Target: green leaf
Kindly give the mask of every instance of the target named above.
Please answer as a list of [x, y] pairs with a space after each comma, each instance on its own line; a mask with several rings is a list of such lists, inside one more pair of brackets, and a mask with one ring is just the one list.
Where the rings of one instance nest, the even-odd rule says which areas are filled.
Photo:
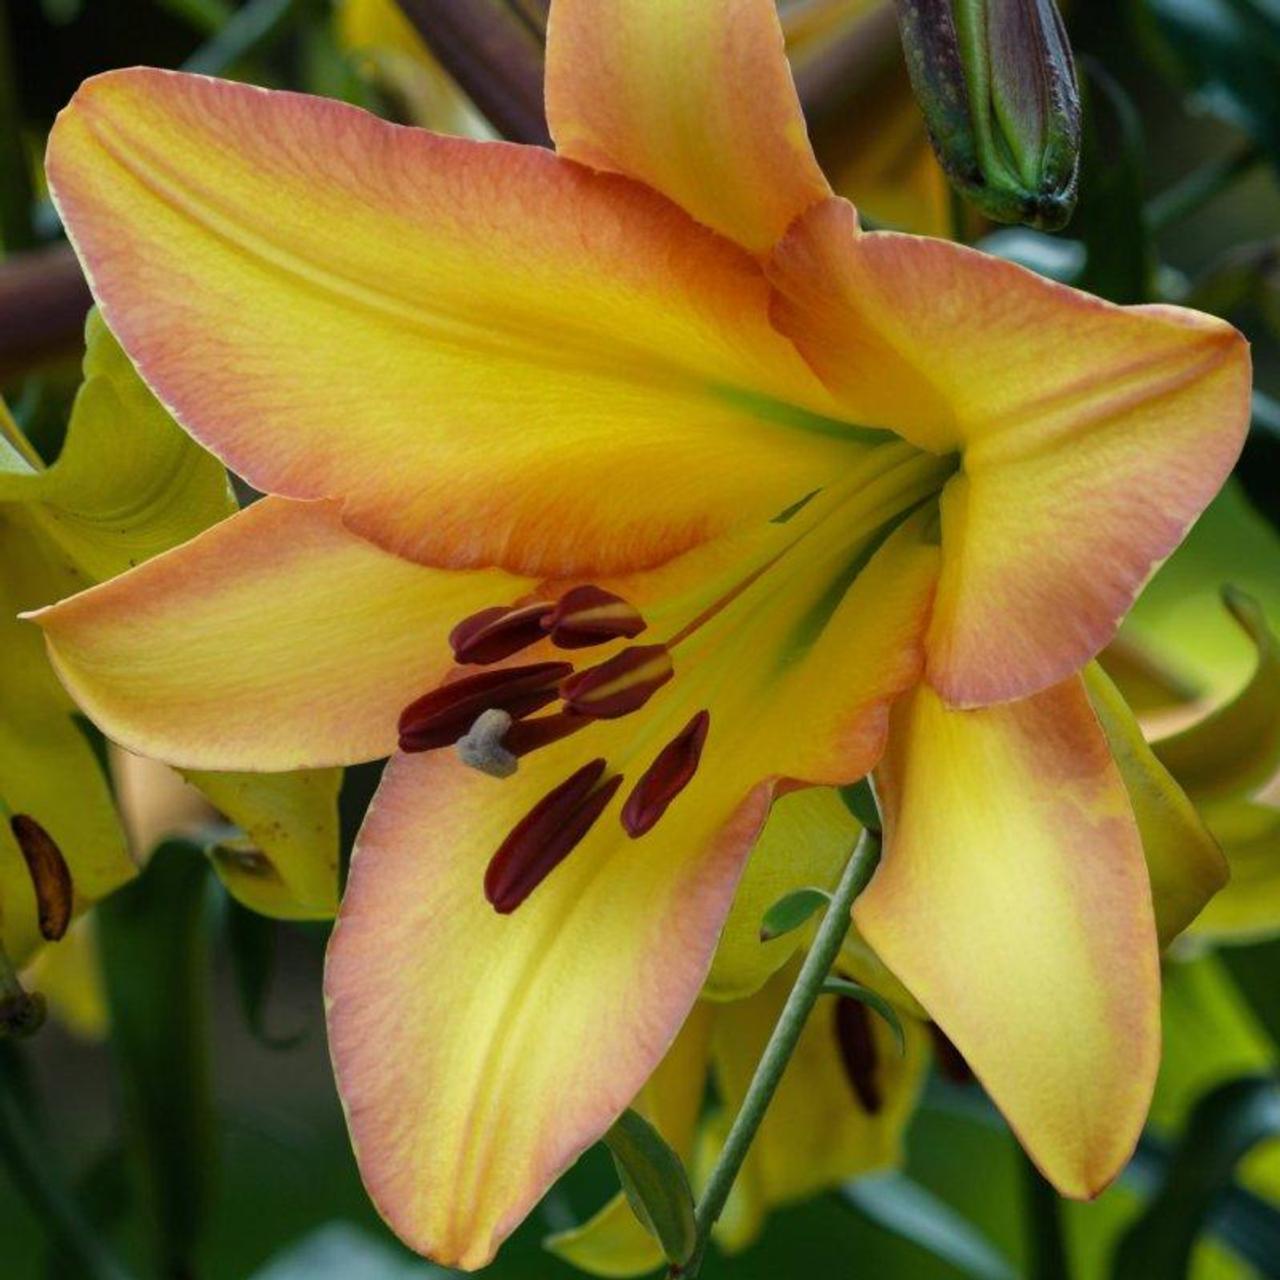
[[820, 888], [806, 887], [789, 893], [774, 903], [766, 912], [762, 920], [759, 934], [760, 942], [767, 942], [799, 928], [817, 911], [830, 903], [830, 894]]
[[1280, 160], [1280, 13], [1264, 0], [1147, 0], [1140, 18], [1141, 30], [1169, 78], [1194, 92], [1199, 105], [1244, 132], [1271, 154], [1273, 160]]
[[882, 828], [881, 817], [878, 804], [870, 777], [868, 776], [849, 786], [839, 788], [839, 793], [846, 806], [863, 827], [874, 833], [880, 832]]
[[612, 1155], [622, 1187], [635, 1214], [661, 1244], [665, 1255], [670, 1262], [681, 1265], [691, 1257], [696, 1241], [693, 1198], [682, 1162], [653, 1126], [634, 1110], [627, 1110], [603, 1137]]
[[1226, 1083], [1205, 1096], [1193, 1110], [1181, 1141], [1170, 1162], [1163, 1183], [1145, 1211], [1119, 1241], [1112, 1272], [1114, 1280], [1142, 1280], [1154, 1276], [1182, 1276], [1188, 1273], [1192, 1246], [1221, 1192], [1231, 1183], [1237, 1163], [1259, 1142], [1280, 1136], [1280, 1082], [1271, 1077], [1247, 1077]]
[[142, 876], [95, 908], [99, 947], [110, 1015], [112, 1050], [121, 1079], [127, 1122], [127, 1141], [138, 1176], [142, 1203], [150, 1207], [155, 1233], [155, 1246], [162, 1274], [187, 1274], [208, 1212], [217, 1162], [209, 1054], [209, 866], [198, 847], [175, 840], [159, 846]]
[[1086, 114], [1081, 163], [1080, 201], [1070, 229], [1084, 244], [1086, 262], [1077, 282], [1079, 287], [1120, 304], [1142, 303], [1150, 299], [1156, 265], [1144, 209], [1144, 140], [1140, 116], [1122, 87], [1096, 63], [1088, 62], [1085, 89]]
[[823, 994], [832, 994], [859, 1001], [879, 1014], [886, 1022], [893, 1032], [900, 1055], [905, 1053], [905, 1033], [898, 1015], [891, 1003], [878, 993], [871, 989], [848, 979], [832, 976], [824, 981], [822, 988]]
[[1014, 1280], [1016, 1273], [1012, 1266], [975, 1226], [927, 1189], [904, 1174], [893, 1172], [852, 1181], [841, 1186], [839, 1195], [845, 1203], [877, 1225], [911, 1242], [974, 1280]]

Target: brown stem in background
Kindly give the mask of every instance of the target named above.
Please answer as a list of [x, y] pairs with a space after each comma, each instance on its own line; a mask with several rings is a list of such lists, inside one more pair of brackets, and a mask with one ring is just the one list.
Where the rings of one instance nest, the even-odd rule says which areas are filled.
[[67, 245], [61, 244], [20, 254], [0, 263], [0, 384], [57, 357], [74, 356], [82, 345], [85, 317], [92, 300], [75, 255]]
[[517, 142], [548, 146], [551, 142], [543, 108], [543, 48], [530, 15], [533, 8], [529, 1], [487, 0], [397, 0], [401, 8], [439, 60], [484, 115], [505, 138]]

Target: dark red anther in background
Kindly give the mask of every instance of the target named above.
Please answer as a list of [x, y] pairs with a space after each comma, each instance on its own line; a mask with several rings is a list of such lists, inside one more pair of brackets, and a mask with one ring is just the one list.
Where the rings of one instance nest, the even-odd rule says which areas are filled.
[[494, 708], [505, 710], [516, 719], [528, 715], [556, 699], [558, 683], [573, 671], [570, 663], [546, 662], [477, 673], [438, 687], [407, 706], [399, 718], [399, 746], [405, 752], [425, 751], [451, 745], [466, 733], [483, 712]]
[[645, 629], [646, 623], [637, 609], [623, 598], [596, 586], [589, 584], [573, 588], [564, 595], [542, 624], [558, 648], [573, 649], [593, 646], [619, 638], [633, 638]]
[[929, 1022], [927, 1027], [932, 1040], [937, 1062], [943, 1077], [955, 1084], [963, 1085], [972, 1083], [975, 1077], [967, 1061], [957, 1048], [936, 1023]]
[[883, 1095], [877, 1076], [879, 1057], [874, 1038], [870, 1014], [864, 1004], [849, 997], [841, 996], [837, 998], [835, 1016], [837, 1040], [846, 1075], [861, 1106], [868, 1115], [878, 1114], [883, 1104]]
[[622, 774], [601, 782], [607, 762], [600, 757], [583, 766], [539, 801], [508, 835], [490, 861], [484, 879], [485, 897], [500, 914], [515, 911], [587, 834], [622, 783]]
[[543, 622], [554, 606], [548, 602], [535, 602], [527, 605], [514, 607], [498, 606], [481, 610], [457, 624], [450, 633], [449, 642], [458, 663], [485, 665], [501, 661], [546, 638]]
[[653, 828], [674, 799], [689, 783], [696, 773], [709, 728], [709, 712], [701, 709], [679, 734], [663, 748], [635, 786], [624, 805], [621, 815], [622, 824], [632, 838], [639, 837]]
[[26, 814], [14, 814], [10, 819], [11, 831], [25, 861], [36, 897], [39, 929], [44, 940], [57, 941], [63, 937], [70, 923], [73, 906], [73, 885], [70, 871], [58, 845], [39, 823]]
[[568, 709], [581, 715], [602, 719], [612, 719], [624, 716], [642, 707], [659, 688], [672, 678], [675, 670], [670, 654], [665, 645], [633, 646], [600, 664], [571, 676], [563, 682], [561, 692]]

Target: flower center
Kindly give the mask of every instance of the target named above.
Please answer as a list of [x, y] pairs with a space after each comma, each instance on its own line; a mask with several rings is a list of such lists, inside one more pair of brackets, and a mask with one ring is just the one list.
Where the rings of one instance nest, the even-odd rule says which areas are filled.
[[[404, 708], [399, 724], [401, 749], [410, 753], [454, 745], [465, 763], [502, 778], [513, 774], [521, 757], [601, 722], [637, 716], [679, 673], [685, 704], [699, 709], [664, 746], [641, 727], [613, 760], [591, 759], [546, 795], [510, 832], [491, 861], [484, 885], [490, 901], [501, 913], [514, 910], [593, 828], [628, 775], [637, 778], [620, 806], [619, 819], [628, 836], [636, 840], [652, 830], [697, 773], [710, 734], [715, 690], [727, 667], [741, 659], [756, 620], [785, 610], [788, 655], [800, 655], [813, 644], [854, 579], [885, 539], [907, 516], [934, 500], [955, 464], [896, 440], [868, 449], [840, 481], [803, 498], [770, 523], [687, 554], [694, 572], [682, 576], [694, 585], [654, 596], [643, 611], [621, 595], [594, 584], [576, 585], [556, 598], [484, 609], [457, 624], [449, 640], [459, 666], [482, 668], [457, 675]], [[557, 659], [497, 666], [536, 645], [564, 652], [633, 640], [643, 632], [665, 636], [663, 641], [627, 645], [585, 668]], [[822, 590], [797, 594], [794, 584], [800, 575]], [[658, 730], [671, 719], [659, 713], [652, 721]], [[660, 587], [663, 569], [652, 575]]]

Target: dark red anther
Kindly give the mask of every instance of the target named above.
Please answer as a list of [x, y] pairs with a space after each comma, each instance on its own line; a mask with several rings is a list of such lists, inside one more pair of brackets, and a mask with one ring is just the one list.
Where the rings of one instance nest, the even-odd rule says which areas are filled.
[[632, 839], [643, 835], [655, 826], [673, 800], [689, 783], [696, 773], [709, 728], [709, 712], [701, 709], [679, 734], [663, 748], [635, 786], [624, 805], [621, 815], [622, 824]]
[[512, 725], [503, 738], [503, 746], [514, 756], [521, 757], [582, 730], [592, 723], [592, 719], [570, 712], [562, 711], [543, 716], [519, 721]]
[[570, 663], [545, 662], [478, 673], [458, 679], [434, 689], [405, 708], [399, 719], [399, 746], [406, 752], [424, 751], [450, 745], [464, 735], [484, 711], [495, 708], [505, 710], [516, 719], [531, 714], [556, 699], [558, 683], [573, 671]]
[[637, 609], [623, 598], [594, 585], [574, 587], [564, 595], [543, 622], [543, 626], [558, 647], [569, 649], [588, 647], [619, 638], [633, 638], [645, 629], [646, 623]]
[[36, 897], [39, 931], [46, 941], [57, 941], [63, 937], [70, 923], [73, 906], [73, 884], [69, 868], [57, 844], [42, 826], [27, 814], [14, 814], [10, 819], [10, 828], [26, 864]]
[[576, 674], [564, 681], [561, 692], [568, 710], [598, 719], [620, 718], [642, 707], [659, 688], [672, 678], [675, 666], [665, 645], [633, 646], [598, 665]]
[[545, 796], [511, 831], [489, 863], [484, 880], [485, 896], [499, 914], [513, 912], [586, 836], [623, 781], [620, 774], [601, 782], [607, 762], [601, 757], [584, 766]]
[[957, 1048], [936, 1023], [929, 1022], [928, 1028], [933, 1044], [936, 1060], [942, 1076], [953, 1083], [963, 1085], [972, 1083], [975, 1077], [967, 1061]]
[[846, 1075], [861, 1106], [868, 1115], [875, 1115], [882, 1109], [883, 1095], [877, 1076], [879, 1057], [874, 1038], [870, 1014], [864, 1004], [851, 997], [837, 997], [835, 1016], [837, 1040]]
[[486, 665], [500, 661], [546, 638], [543, 622], [554, 606], [548, 602], [537, 602], [522, 606], [512, 607], [496, 606], [479, 611], [456, 625], [449, 634], [449, 642], [458, 663]]

